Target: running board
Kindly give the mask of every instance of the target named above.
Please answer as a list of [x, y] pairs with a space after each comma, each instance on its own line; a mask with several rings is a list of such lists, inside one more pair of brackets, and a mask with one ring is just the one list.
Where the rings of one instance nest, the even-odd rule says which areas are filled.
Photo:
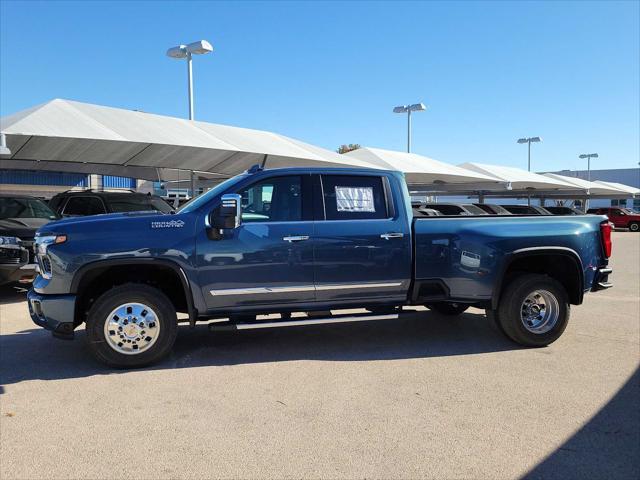
[[268, 328], [289, 327], [307, 325], [319, 325], [326, 324], [347, 323], [365, 321], [387, 320], [398, 319], [400, 314], [394, 312], [393, 314], [371, 315], [347, 316], [339, 316], [323, 318], [302, 318], [299, 320], [260, 321], [243, 323], [210, 323], [209, 328], [213, 331], [230, 331]]

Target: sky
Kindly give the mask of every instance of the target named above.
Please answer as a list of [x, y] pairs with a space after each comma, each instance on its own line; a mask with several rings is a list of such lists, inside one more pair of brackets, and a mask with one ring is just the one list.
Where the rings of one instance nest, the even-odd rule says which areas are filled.
[[56, 98], [61, 98], [180, 117], [187, 117], [186, 62], [165, 57], [166, 48], [206, 38], [214, 45], [214, 53], [194, 58], [195, 119], [204, 121], [273, 131], [330, 149], [346, 143], [398, 150], [406, 150], [406, 116], [392, 113], [395, 105], [423, 102], [428, 110], [413, 115], [413, 152], [454, 164], [469, 162], [491, 163], [527, 168], [527, 147], [516, 143], [519, 137], [541, 136], [544, 142], [532, 146], [532, 169], [538, 171], [587, 168], [577, 154], [597, 152], [601, 158], [592, 161], [592, 169], [637, 167], [640, 155], [640, 2], [527, 2], [523, 1], [471, 2], [119, 2], [23, 2], [0, 0], [0, 115], [7, 115]]

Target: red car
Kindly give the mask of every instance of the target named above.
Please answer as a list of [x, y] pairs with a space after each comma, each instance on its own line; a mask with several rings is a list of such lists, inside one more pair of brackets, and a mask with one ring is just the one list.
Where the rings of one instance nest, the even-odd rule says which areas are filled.
[[630, 231], [636, 232], [640, 231], [640, 214], [638, 214], [629, 209], [618, 207], [611, 207], [609, 208], [599, 208], [589, 209], [587, 213], [592, 214], [607, 215], [610, 221], [614, 224], [615, 228], [629, 228]]

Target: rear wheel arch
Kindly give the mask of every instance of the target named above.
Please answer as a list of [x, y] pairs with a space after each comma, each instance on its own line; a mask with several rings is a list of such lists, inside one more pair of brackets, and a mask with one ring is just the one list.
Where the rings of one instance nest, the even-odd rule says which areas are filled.
[[505, 261], [500, 274], [494, 286], [491, 302], [492, 309], [497, 308], [502, 293], [508, 284], [508, 278], [524, 273], [533, 273], [544, 274], [560, 282], [567, 292], [571, 304], [578, 305], [582, 303], [584, 292], [584, 271], [581, 259], [575, 250], [565, 247], [533, 247], [514, 251]]
[[76, 303], [74, 324], [78, 325], [84, 322], [93, 302], [108, 289], [127, 283], [136, 283], [149, 285], [162, 291], [172, 302], [177, 311], [183, 311], [189, 314], [190, 323], [194, 324], [197, 317], [197, 311], [194, 306], [191, 288], [188, 280], [182, 268], [172, 261], [157, 259], [146, 260], [140, 259], [116, 259], [92, 262], [80, 268], [74, 276], [71, 286], [71, 293], [76, 294]]

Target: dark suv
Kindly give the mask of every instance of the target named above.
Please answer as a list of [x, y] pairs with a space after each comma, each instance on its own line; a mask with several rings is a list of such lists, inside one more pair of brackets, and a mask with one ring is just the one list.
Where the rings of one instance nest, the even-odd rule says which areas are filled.
[[60, 219], [41, 199], [28, 196], [0, 195], [0, 285], [12, 282], [29, 282], [36, 276], [36, 267], [33, 249], [34, 236], [37, 229], [51, 221]]
[[63, 217], [84, 216], [111, 213], [116, 213], [138, 211], [156, 211], [167, 213], [172, 211], [172, 207], [159, 197], [152, 195], [133, 192], [83, 190], [85, 191], [69, 191], [55, 195], [49, 202], [49, 207]]

